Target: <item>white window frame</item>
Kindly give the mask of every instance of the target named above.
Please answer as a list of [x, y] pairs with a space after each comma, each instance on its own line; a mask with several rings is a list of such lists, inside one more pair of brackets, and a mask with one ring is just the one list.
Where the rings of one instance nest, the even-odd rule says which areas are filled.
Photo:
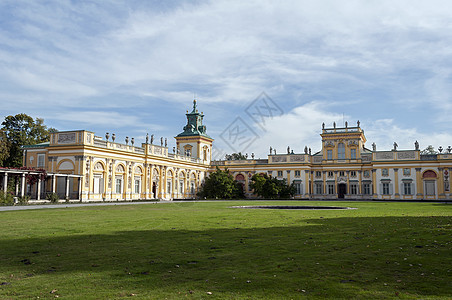
[[37, 168], [45, 168], [45, 154], [37, 154]]
[[134, 179], [134, 190], [135, 194], [140, 194], [141, 192], [141, 177], [137, 176]]
[[[115, 180], [115, 190], [116, 194], [122, 194], [123, 192], [123, 178], [121, 177], [116, 177]], [[119, 186], [119, 190], [118, 192], [118, 188]]]

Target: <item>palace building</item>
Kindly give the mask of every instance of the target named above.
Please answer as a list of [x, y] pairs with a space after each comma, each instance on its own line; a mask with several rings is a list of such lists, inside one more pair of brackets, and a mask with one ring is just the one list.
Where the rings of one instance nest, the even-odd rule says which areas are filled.
[[228, 160], [211, 161], [213, 140], [206, 132], [206, 127], [203, 123], [204, 114], [199, 112], [194, 99], [192, 111], [186, 113], [187, 123], [182, 132], [176, 136], [176, 147], [169, 149], [166, 140], [160, 139], [159, 145], [155, 144], [153, 135], [140, 145], [135, 145], [135, 140], [126, 138], [125, 143], [118, 143], [113, 135], [106, 134], [104, 139], [92, 132], [83, 130], [51, 133], [50, 142], [24, 147], [24, 166], [45, 169], [47, 174], [34, 185], [26, 184], [25, 176], [37, 171], [0, 169], [2, 188], [6, 191], [9, 176], [16, 177], [16, 193], [30, 195], [32, 199], [41, 200], [49, 193], [58, 193], [60, 199], [87, 201], [104, 201], [154, 199], [168, 200], [194, 198], [205, 177], [217, 167], [223, 169], [228, 168], [234, 178], [242, 184], [247, 197], [255, 197], [250, 186], [251, 178], [254, 174], [266, 174], [295, 184], [297, 192], [294, 199], [370, 199], [393, 200], [452, 200], [451, 187], [452, 156], [451, 146], [437, 154], [421, 154], [417, 141], [411, 150], [399, 150], [394, 142], [394, 149], [378, 152], [374, 144], [370, 150], [365, 146], [366, 138], [359, 122], [354, 126], [325, 128], [323, 124], [321, 133], [322, 149], [314, 154], [306, 148], [304, 153], [294, 153], [288, 149], [286, 154], [277, 154], [271, 149], [267, 159]]
[[294, 183], [297, 190], [295, 199], [364, 199], [399, 200], [452, 200], [452, 195], [450, 189], [451, 184], [452, 158], [451, 147], [438, 154], [422, 155], [416, 140], [413, 150], [398, 150], [395, 142], [394, 149], [387, 151], [377, 151], [374, 143], [371, 150], [365, 147], [366, 138], [358, 120], [356, 127], [348, 127], [347, 121], [344, 128], [326, 128], [322, 125], [322, 150], [311, 155], [311, 151], [306, 148], [303, 154], [295, 154], [288, 149], [287, 154], [279, 154], [273, 153], [271, 148], [267, 159], [226, 161], [214, 161], [211, 165], [223, 168], [227, 167], [233, 174], [235, 179], [242, 183], [248, 196], [254, 195], [250, 186], [251, 177], [256, 173], [262, 173], [282, 179], [286, 179], [288, 183]]

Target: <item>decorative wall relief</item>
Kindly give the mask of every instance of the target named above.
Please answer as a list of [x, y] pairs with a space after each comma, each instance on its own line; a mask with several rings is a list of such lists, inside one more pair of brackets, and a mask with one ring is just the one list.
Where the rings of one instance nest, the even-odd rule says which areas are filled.
[[415, 159], [415, 151], [403, 151], [401, 152], [397, 152], [397, 159], [401, 160], [406, 159]]
[[305, 160], [304, 155], [291, 155], [290, 158], [290, 162], [301, 162]]
[[73, 133], [59, 133], [58, 136], [58, 144], [66, 144], [75, 143], [76, 141], [76, 134], [75, 132]]
[[287, 162], [287, 157], [283, 156], [276, 156], [272, 157], [272, 162]]
[[376, 155], [376, 159], [379, 160], [392, 160], [393, 158], [393, 152], [377, 152]]

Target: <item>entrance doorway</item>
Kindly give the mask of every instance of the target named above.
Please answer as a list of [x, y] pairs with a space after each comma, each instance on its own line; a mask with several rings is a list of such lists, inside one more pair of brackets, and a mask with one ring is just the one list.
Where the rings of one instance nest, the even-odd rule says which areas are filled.
[[152, 188], [153, 198], [156, 199], [156, 190], [157, 192], [156, 182], [153, 182]]
[[344, 197], [346, 193], [346, 184], [344, 183], [340, 183], [342, 184], [338, 184], [338, 198], [340, 199], [344, 199]]

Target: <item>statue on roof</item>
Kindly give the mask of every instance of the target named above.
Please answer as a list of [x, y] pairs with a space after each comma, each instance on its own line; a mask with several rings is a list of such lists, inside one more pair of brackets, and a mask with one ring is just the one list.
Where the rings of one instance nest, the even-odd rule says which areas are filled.
[[375, 151], [377, 150], [376, 144], [374, 141], [372, 144], [372, 150]]
[[146, 137], [146, 144], [150, 143], [149, 142], [149, 135], [147, 132]]
[[309, 147], [305, 146], [304, 151], [305, 154], [308, 154], [308, 148]]
[[348, 122], [346, 120], [345, 122], [345, 126], [347, 129], [348, 125]]
[[160, 142], [161, 140], [161, 146], [163, 146], [163, 138], [162, 136]]
[[333, 122], [333, 127], [336, 128], [336, 122]]
[[311, 148], [309, 148], [309, 155], [311, 155]]
[[357, 123], [357, 127], [360, 127], [360, 121], [358, 119]]
[[288, 145], [287, 150], [287, 154], [290, 154], [290, 147]]
[[154, 138], [154, 134], [151, 134], [151, 144], [153, 144]]
[[415, 150], [419, 150], [419, 144], [417, 140], [416, 140], [414, 144], [415, 144]]
[[269, 149], [270, 151], [270, 156], [272, 153], [272, 149], [271, 145]]
[[167, 147], [167, 138], [165, 138], [165, 147]]
[[394, 141], [393, 148], [394, 146], [393, 151], [397, 151], [398, 144], [395, 142]]
[[323, 121], [322, 125], [322, 129], [325, 129], [325, 123]]

